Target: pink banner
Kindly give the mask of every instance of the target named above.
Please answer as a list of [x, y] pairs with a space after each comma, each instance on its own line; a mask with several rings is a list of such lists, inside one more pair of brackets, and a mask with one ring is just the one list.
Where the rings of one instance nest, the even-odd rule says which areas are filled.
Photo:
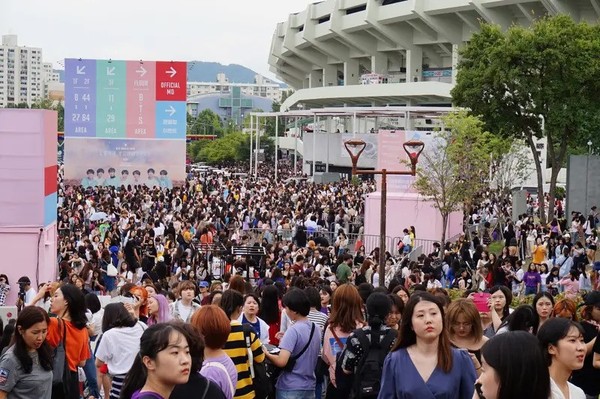
[[[403, 146], [406, 141], [407, 132], [402, 130], [379, 130], [378, 137], [378, 170], [386, 169], [390, 171], [406, 170], [410, 169], [408, 158]], [[388, 192], [415, 192], [411, 185], [414, 181], [414, 177], [410, 176], [388, 176], [387, 181], [387, 188]], [[380, 178], [377, 178], [378, 189], [381, 190], [380, 182]]]
[[155, 121], [156, 71], [156, 63], [147, 61], [142, 62], [134, 61], [127, 61], [126, 65], [127, 73], [126, 84], [127, 100], [126, 107], [127, 111], [126, 124], [126, 138], [155, 138]]

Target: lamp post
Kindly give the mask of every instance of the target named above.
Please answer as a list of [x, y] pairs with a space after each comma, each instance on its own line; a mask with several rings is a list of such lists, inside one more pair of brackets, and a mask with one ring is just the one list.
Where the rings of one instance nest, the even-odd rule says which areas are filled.
[[387, 183], [387, 175], [402, 175], [415, 176], [418, 159], [424, 148], [424, 142], [412, 140], [404, 143], [403, 147], [409, 158], [412, 169], [405, 171], [389, 171], [385, 168], [381, 170], [373, 170], [357, 169], [358, 160], [366, 146], [366, 142], [358, 139], [354, 139], [343, 142], [352, 162], [352, 175], [381, 175], [381, 194], [380, 217], [380, 229], [379, 276], [380, 286], [385, 286], [385, 248], [386, 226]]
[[589, 209], [589, 204], [588, 200], [589, 194], [588, 182], [589, 178], [589, 168], [590, 156], [592, 152], [592, 148], [593, 142], [589, 139], [587, 143], [588, 147], [588, 153], [586, 163], [586, 198], [585, 196], [586, 211], [590, 210]]

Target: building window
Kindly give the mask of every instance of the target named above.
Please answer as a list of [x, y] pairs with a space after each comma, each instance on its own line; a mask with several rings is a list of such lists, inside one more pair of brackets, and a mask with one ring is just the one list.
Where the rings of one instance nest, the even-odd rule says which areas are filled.
[[346, 10], [346, 15], [349, 15], [355, 13], [356, 13], [367, 10], [366, 9], [366, 4], [365, 4], [358, 6], [347, 9]]

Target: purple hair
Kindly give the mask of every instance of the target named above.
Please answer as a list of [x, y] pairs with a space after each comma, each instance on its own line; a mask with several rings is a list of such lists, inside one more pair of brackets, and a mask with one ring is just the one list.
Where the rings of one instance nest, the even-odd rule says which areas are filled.
[[158, 303], [158, 314], [149, 316], [147, 324], [149, 326], [154, 324], [167, 322], [172, 319], [171, 313], [168, 301], [166, 297], [160, 294], [149, 295], [150, 297], [155, 299]]

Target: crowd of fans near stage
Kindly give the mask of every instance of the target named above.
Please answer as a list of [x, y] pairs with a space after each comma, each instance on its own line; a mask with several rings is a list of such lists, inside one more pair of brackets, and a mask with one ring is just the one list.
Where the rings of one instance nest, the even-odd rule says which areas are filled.
[[222, 165], [215, 170], [190, 171], [184, 187], [167, 188], [142, 186], [102, 187], [66, 186], [59, 175], [57, 281], [37, 285], [32, 275], [13, 281], [0, 273], [0, 306], [5, 304], [9, 290], [19, 290], [19, 315], [0, 330], [0, 398], [76, 398], [129, 399], [228, 398], [326, 399], [346, 398], [563, 399], [599, 398], [600, 386], [600, 292], [596, 256], [598, 217], [595, 207], [564, 219], [562, 203], [549, 223], [540, 224], [534, 198], [528, 198], [528, 212], [511, 221], [511, 198], [492, 191], [481, 194], [469, 217], [465, 233], [452, 241], [425, 246], [418, 236], [419, 226], [406, 226], [402, 236], [385, 253], [385, 275], [379, 276], [379, 248], [364, 235], [364, 196], [376, 188], [372, 180], [318, 184], [294, 172], [294, 165], [281, 161], [277, 180], [271, 167], [261, 164], [256, 177], [247, 175], [248, 165]]

